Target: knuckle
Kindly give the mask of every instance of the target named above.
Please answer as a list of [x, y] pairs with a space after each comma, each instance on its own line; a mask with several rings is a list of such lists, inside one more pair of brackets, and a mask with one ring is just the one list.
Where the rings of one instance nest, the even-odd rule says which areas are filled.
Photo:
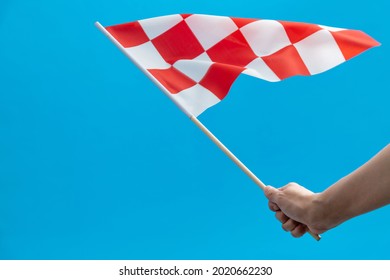
[[294, 238], [298, 238], [302, 236], [301, 235], [299, 232], [292, 231], [291, 234]]
[[279, 207], [274, 203], [273, 202], [269, 202], [268, 205], [270, 209], [270, 210], [274, 211], [278, 211], [279, 209]]
[[296, 186], [299, 185], [295, 182], [290, 182], [285, 186], [290, 187]]
[[283, 223], [285, 222], [283, 221], [285, 221], [283, 212], [279, 211], [276, 211], [275, 216], [277, 219]]
[[293, 233], [295, 237], [300, 237], [304, 235], [306, 231], [305, 226], [301, 224], [300, 224], [292, 231], [292, 235]]
[[264, 193], [266, 197], [270, 200], [274, 199], [272, 198], [275, 197], [276, 194], [271, 187], [267, 187], [266, 189], [265, 187]]

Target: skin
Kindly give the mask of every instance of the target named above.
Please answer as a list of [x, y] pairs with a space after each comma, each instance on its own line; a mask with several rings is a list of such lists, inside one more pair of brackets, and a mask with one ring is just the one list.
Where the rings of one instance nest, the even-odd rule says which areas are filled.
[[317, 234], [322, 233], [354, 217], [381, 207], [390, 204], [390, 145], [388, 145], [370, 160], [353, 172], [335, 183], [321, 193], [314, 193], [296, 183], [290, 183], [279, 189], [269, 186], [265, 188], [264, 192], [269, 201], [269, 208], [274, 211], [277, 219], [282, 223], [282, 227], [285, 231], [289, 231], [295, 237], [300, 237], [306, 233], [308, 229]]

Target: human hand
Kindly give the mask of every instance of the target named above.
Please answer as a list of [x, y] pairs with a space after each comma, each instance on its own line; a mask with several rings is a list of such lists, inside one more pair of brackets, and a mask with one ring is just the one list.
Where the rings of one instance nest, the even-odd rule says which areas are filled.
[[269, 186], [265, 188], [264, 192], [269, 201], [269, 208], [274, 211], [277, 219], [282, 223], [282, 227], [285, 231], [289, 231], [295, 237], [300, 237], [306, 233], [308, 229], [313, 233], [318, 234], [322, 233], [329, 229], [325, 221], [325, 214], [320, 196], [295, 183], [290, 183], [283, 187], [278, 189]]

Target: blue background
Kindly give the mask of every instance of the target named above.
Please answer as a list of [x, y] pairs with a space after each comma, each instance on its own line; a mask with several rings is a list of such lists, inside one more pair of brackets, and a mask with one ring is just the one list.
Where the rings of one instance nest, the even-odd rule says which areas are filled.
[[279, 83], [271, 83], [245, 76], [239, 77], [226, 100], [203, 114], [199, 119], [266, 183], [279, 187], [293, 180], [316, 192], [321, 191], [362, 164], [387, 144], [390, 138], [389, 51], [388, 11], [384, 0], [373, 0], [360, 5], [353, 1], [327, 1], [320, 5], [310, 1], [127, 1], [121, 0], [99, 1], [33, 1], [1, 0], [0, 8], [0, 259], [389, 259], [390, 208], [386, 207], [354, 219], [324, 234], [322, 242], [315, 242], [309, 235], [297, 240], [284, 232], [267, 207], [267, 202], [261, 191], [126, 58], [93, 24], [96, 20], [108, 25], [173, 13], [198, 13], [309, 22], [332, 26], [363, 30], [382, 43], [381, 47], [373, 49], [330, 71], [313, 77], [295, 77]]

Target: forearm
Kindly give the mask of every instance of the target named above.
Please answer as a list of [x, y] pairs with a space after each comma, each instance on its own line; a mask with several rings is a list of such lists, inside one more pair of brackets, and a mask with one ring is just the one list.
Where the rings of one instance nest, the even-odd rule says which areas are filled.
[[351, 218], [386, 205], [390, 203], [390, 145], [388, 145], [368, 162], [347, 176], [338, 181], [318, 196], [320, 203], [325, 209], [323, 213], [324, 217], [322, 217], [326, 222], [325, 227], [333, 227]]

